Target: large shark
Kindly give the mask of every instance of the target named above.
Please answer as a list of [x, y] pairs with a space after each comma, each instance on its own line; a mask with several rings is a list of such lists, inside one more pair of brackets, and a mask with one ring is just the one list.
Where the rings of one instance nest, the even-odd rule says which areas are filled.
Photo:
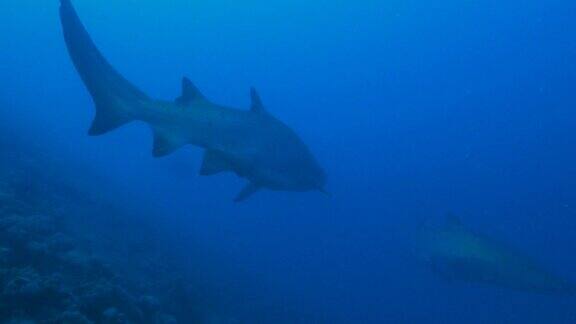
[[527, 291], [545, 294], [576, 294], [576, 286], [567, 280], [549, 271], [537, 262], [512, 248], [493, 239], [476, 233], [465, 227], [456, 216], [448, 216], [446, 223], [442, 226], [427, 226], [421, 232], [421, 255], [433, 271], [442, 277], [448, 280], [481, 283], [523, 291]]
[[153, 156], [158, 157], [165, 156], [188, 144], [196, 145], [205, 149], [205, 155], [200, 171], [200, 175], [211, 175], [226, 171], [230, 171], [248, 180], [248, 185], [236, 196], [236, 201], [244, 200], [262, 188], [281, 191], [324, 191], [325, 174], [305, 144], [290, 128], [267, 112], [256, 90], [251, 89], [252, 106], [250, 110], [233, 109], [212, 103], [185, 77], [182, 82], [182, 95], [174, 101], [163, 101], [150, 98], [119, 74], [107, 61], [94, 44], [79, 18], [70, 0], [61, 0], [60, 14], [65, 39], [70, 56], [80, 76], [92, 97], [96, 108], [96, 116], [88, 134], [96, 136], [106, 133], [132, 121], [142, 121], [150, 125], [154, 139]]

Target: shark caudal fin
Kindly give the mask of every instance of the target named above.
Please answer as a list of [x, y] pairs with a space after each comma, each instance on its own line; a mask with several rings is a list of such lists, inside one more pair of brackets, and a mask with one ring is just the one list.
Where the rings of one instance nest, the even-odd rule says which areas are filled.
[[133, 113], [134, 109], [145, 105], [149, 98], [118, 73], [106, 60], [94, 44], [79, 18], [70, 0], [61, 0], [60, 15], [64, 36], [69, 53], [76, 68], [92, 97], [96, 107], [96, 115], [89, 132], [90, 135], [100, 135], [108, 132], [136, 119]]
[[246, 200], [257, 192], [262, 188], [258, 185], [251, 182], [244, 187], [236, 197], [233, 201], [238, 203]]

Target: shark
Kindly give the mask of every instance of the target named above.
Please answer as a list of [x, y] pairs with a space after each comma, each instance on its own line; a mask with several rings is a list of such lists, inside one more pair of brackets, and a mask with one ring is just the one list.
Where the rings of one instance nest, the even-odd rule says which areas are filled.
[[193, 145], [204, 149], [205, 153], [199, 172], [203, 177], [230, 171], [247, 180], [247, 184], [234, 199], [238, 202], [244, 201], [263, 188], [276, 191], [290, 191], [297, 192], [316, 191], [325, 192], [326, 174], [307, 146], [292, 129], [272, 115], [266, 108], [256, 90], [251, 88], [251, 109], [237, 109], [213, 103], [185, 76], [181, 83], [181, 96], [173, 100], [161, 100], [150, 97], [125, 78], [110, 64], [97, 47], [84, 26], [70, 0], [60, 0], [60, 16], [66, 46], [74, 66], [92, 98], [96, 111], [95, 116], [88, 135], [95, 136], [105, 134], [133, 121], [140, 121], [149, 125], [153, 134], [153, 157], [164, 157], [187, 145]]
[[428, 226], [422, 229], [420, 240], [420, 255], [432, 271], [441, 277], [449, 281], [475, 283], [488, 285], [520, 291], [551, 295], [576, 295], [576, 285], [570, 281], [552, 272], [535, 260], [514, 248], [495, 239], [475, 232], [467, 228], [457, 216], [449, 215], [442, 226]]

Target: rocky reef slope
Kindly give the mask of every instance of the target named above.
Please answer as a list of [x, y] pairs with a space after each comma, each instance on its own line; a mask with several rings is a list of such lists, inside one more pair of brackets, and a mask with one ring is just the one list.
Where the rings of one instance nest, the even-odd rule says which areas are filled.
[[74, 221], [119, 212], [118, 210], [109, 210], [85, 197], [74, 188], [57, 180], [57, 171], [51, 171], [45, 160], [36, 155], [21, 151], [20, 147], [3, 143], [0, 138], [0, 323], [167, 323], [188, 322], [192, 316], [188, 310], [190, 301], [174, 282], [174, 278], [164, 260], [158, 259], [152, 247], [146, 247], [144, 257], [128, 256], [114, 259], [111, 254], [99, 253], [99, 246], [127, 246], [129, 242], [105, 242], [120, 238], [111, 236], [98, 236], [98, 229], [89, 233]]

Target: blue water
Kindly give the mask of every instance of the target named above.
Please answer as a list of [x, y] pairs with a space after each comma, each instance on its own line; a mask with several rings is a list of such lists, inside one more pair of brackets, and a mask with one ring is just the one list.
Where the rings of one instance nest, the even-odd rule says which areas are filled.
[[[238, 107], [249, 107], [249, 88], [255, 85], [269, 111], [297, 131], [327, 171], [330, 197], [317, 193], [260, 192], [242, 205], [231, 201], [245, 183], [230, 173], [206, 178], [197, 175], [203, 151], [189, 146], [161, 160], [151, 157], [151, 134], [147, 126], [136, 122], [99, 138], [86, 136], [95, 109], [67, 54], [58, 17], [58, 1], [2, 0], [0, 7], [0, 119], [12, 129], [11, 135], [60, 164], [57, 182], [68, 183], [82, 173], [82, 191], [133, 212], [120, 217], [126, 231], [153, 228], [156, 240], [176, 261], [181, 273], [196, 288], [197, 307], [189, 307], [197, 318], [234, 323], [576, 323], [576, 298], [563, 296], [546, 296], [479, 285], [442, 281], [418, 260], [414, 249], [416, 232], [422, 223], [441, 221], [448, 211], [459, 215], [468, 225], [514, 244], [558, 273], [576, 281], [576, 136], [573, 131], [576, 120], [576, 3], [572, 1], [303, 1], [223, 0], [201, 1], [74, 1], [80, 16], [105, 56], [122, 74], [153, 97], [171, 99], [179, 96], [181, 76], [187, 75], [213, 102]], [[96, 238], [115, 229], [110, 225], [92, 233]]]

